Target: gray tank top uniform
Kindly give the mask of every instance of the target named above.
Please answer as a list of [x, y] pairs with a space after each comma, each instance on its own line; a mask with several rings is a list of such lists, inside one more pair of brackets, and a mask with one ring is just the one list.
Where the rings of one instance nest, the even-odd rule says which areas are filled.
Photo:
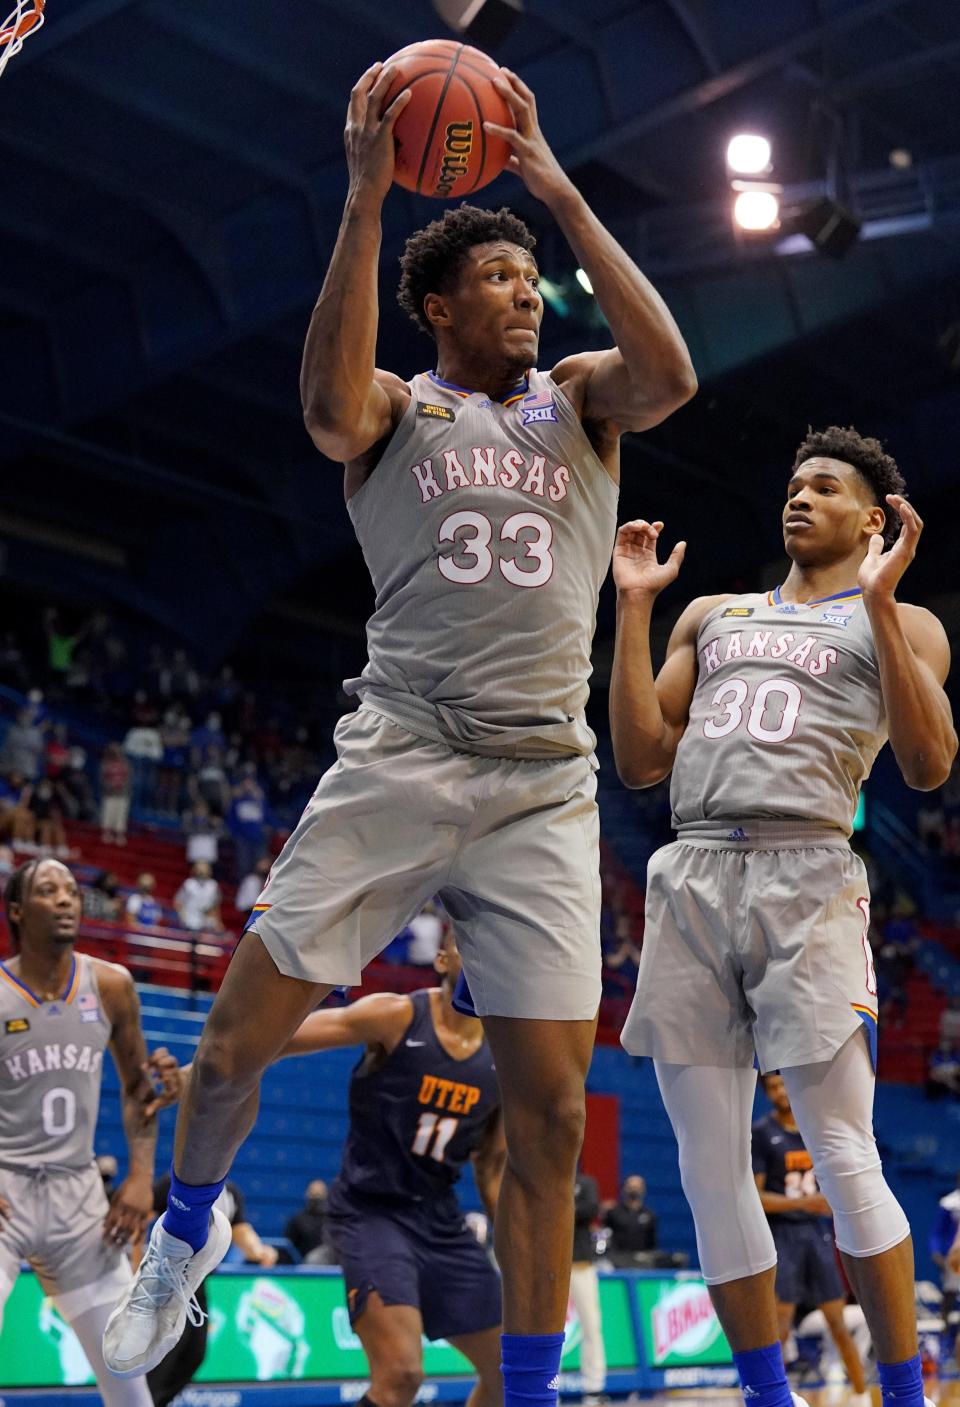
[[672, 820], [680, 841], [708, 840], [741, 845], [809, 833], [841, 843], [851, 833], [861, 786], [888, 734], [871, 627], [859, 590], [801, 605], [783, 602], [778, 588], [773, 592], [740, 596], [711, 609], [700, 626], [697, 643], [699, 673], [686, 730], [678, 746], [671, 781]]
[[41, 1167], [50, 1170], [81, 1170], [93, 1164], [93, 1141], [100, 1099], [103, 1053], [109, 1042], [111, 1027], [102, 1010], [93, 963], [86, 955], [77, 954], [68, 984], [59, 1000], [41, 1001], [0, 962], [0, 1165], [20, 1172]]
[[471, 752], [518, 759], [592, 754], [596, 740], [584, 717], [597, 598], [609, 565], [616, 528], [617, 488], [592, 449], [577, 414], [550, 375], [532, 370], [526, 383], [500, 401], [450, 385], [429, 372], [412, 378], [411, 401], [375, 471], [347, 504], [376, 592], [375, 610], [368, 623], [368, 663], [360, 677], [346, 681], [345, 690], [415, 735]]

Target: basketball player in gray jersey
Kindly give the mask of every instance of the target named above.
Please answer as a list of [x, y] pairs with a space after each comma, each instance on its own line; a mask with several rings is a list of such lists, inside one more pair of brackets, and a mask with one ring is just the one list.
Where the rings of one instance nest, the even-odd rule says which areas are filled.
[[[83, 1346], [107, 1407], [149, 1407], [151, 1399], [145, 1382], [120, 1383], [105, 1370], [100, 1341], [110, 1308], [132, 1278], [125, 1247], [144, 1231], [150, 1212], [158, 1100], [144, 1071], [146, 1055], [135, 988], [128, 972], [114, 964], [73, 952], [81, 913], [79, 887], [70, 871], [60, 861], [45, 859], [28, 862], [11, 876], [4, 897], [15, 956], [0, 964], [0, 1312], [18, 1276], [21, 1261], [26, 1259]], [[108, 1206], [93, 1150], [104, 1052], [109, 1047], [120, 1076], [129, 1172]], [[0, 1326], [0, 1361], [4, 1353]]]
[[661, 1092], [679, 1143], [682, 1181], [696, 1221], [701, 1266], [753, 1407], [789, 1407], [774, 1298], [775, 1249], [751, 1172], [751, 1119], [756, 1072], [780, 1069], [800, 1130], [833, 1213], [837, 1246], [874, 1338], [885, 1407], [922, 1407], [923, 1392], [915, 1324], [912, 1245], [906, 1219], [883, 1178], [872, 1129], [877, 1000], [869, 940], [869, 896], [864, 867], [847, 845], [861, 784], [888, 737], [907, 785], [926, 791], [945, 781], [958, 745], [944, 688], [950, 655], [943, 627], [927, 610], [897, 602], [894, 592], [916, 549], [922, 522], [903, 496], [904, 480], [878, 442], [835, 427], [808, 436], [797, 453], [783, 512], [783, 537], [791, 565], [784, 584], [771, 593], [699, 598], [683, 612], [670, 638], [665, 664], [654, 680], [648, 626], [656, 594], [677, 575], [686, 545], [679, 543], [664, 564], [656, 560], [661, 523], [633, 522], [620, 529], [613, 560], [618, 596], [618, 638], [611, 692], [611, 718], [618, 771], [628, 787], [651, 786], [673, 771], [671, 797], [677, 840], [652, 856], [648, 874], [645, 935], [635, 1000], [621, 1039], [630, 1053], [653, 1056]]
[[[436, 367], [407, 381], [375, 366], [381, 211], [394, 171], [393, 121], [407, 97], [382, 110], [391, 75], [375, 65], [353, 89], [345, 131], [350, 187], [336, 248], [308, 333], [301, 381], [306, 423], [318, 450], [345, 465], [346, 502], [376, 589], [367, 668], [346, 686], [362, 701], [337, 727], [338, 762], [324, 778], [269, 877], [207, 1023], [179, 1118], [171, 1206], [154, 1236], [153, 1259], [181, 1265], [187, 1289], [209, 1267], [208, 1208], [255, 1114], [259, 1076], [311, 1008], [335, 984], [355, 984], [364, 965], [435, 892], [451, 918], [477, 1013], [483, 1017], [501, 1085], [509, 1156], [496, 1219], [497, 1256], [504, 1276], [504, 1385], [509, 1407], [515, 1372], [538, 1402], [554, 1402], [570, 1269], [574, 1175], [584, 1119], [584, 1088], [600, 994], [598, 838], [592, 736], [584, 717], [596, 601], [615, 536], [620, 434], [659, 423], [695, 391], [686, 346], [660, 297], [596, 219], [558, 164], [540, 131], [533, 94], [517, 77], [502, 70], [497, 84], [514, 115], [512, 167], [557, 221], [591, 280], [617, 346], [567, 358], [547, 373], [536, 370], [542, 306], [531, 233], [511, 212], [459, 207], [410, 238], [402, 263], [401, 303], [435, 343]], [[122, 1372], [141, 1372], [177, 1328], [177, 1303], [155, 1308], [136, 1289], [120, 1306], [105, 1339], [108, 1364]]]

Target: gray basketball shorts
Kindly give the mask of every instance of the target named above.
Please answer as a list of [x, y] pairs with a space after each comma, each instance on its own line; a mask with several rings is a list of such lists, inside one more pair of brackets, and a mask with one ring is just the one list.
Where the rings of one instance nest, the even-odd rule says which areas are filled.
[[845, 843], [799, 845], [795, 848], [735, 848], [677, 841], [656, 851], [649, 862], [646, 898], [646, 924], [636, 992], [620, 1041], [628, 1052], [678, 1064], [735, 1067], [750, 1066], [756, 1055], [762, 1072], [828, 1060], [862, 1024], [867, 1031], [875, 1061], [877, 995], [869, 939], [869, 893], [864, 865]]
[[601, 998], [599, 836], [595, 775], [590, 760], [580, 755], [533, 761], [480, 756], [420, 738], [366, 706], [340, 720], [335, 731], [338, 761], [324, 776], [273, 867], [249, 921], [282, 973], [318, 983], [355, 986], [365, 965], [415, 916], [428, 898], [438, 894], [453, 925], [477, 1014], [564, 1020], [593, 1019]]
[[0, 1195], [12, 1205], [11, 1217], [0, 1221], [0, 1290], [16, 1281], [22, 1259], [28, 1261], [46, 1293], [56, 1298], [77, 1290], [97, 1287], [98, 1293], [85, 1307], [118, 1299], [131, 1275], [124, 1251], [115, 1245], [106, 1243], [102, 1235], [108, 1204], [98, 1169], [93, 1165], [78, 1171], [17, 1171], [0, 1167]]

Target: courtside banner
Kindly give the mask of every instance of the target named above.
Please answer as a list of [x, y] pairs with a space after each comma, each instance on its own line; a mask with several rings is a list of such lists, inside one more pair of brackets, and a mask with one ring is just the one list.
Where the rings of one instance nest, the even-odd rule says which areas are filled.
[[[254, 1274], [240, 1269], [220, 1271], [207, 1281], [211, 1330], [206, 1357], [194, 1381], [198, 1390], [209, 1384], [267, 1384], [325, 1382], [337, 1385], [336, 1400], [347, 1402], [360, 1397], [367, 1379], [366, 1358], [349, 1322], [341, 1274], [331, 1270], [284, 1271]], [[14, 1401], [8, 1390], [23, 1388], [87, 1388], [95, 1381], [77, 1338], [30, 1272], [23, 1272], [7, 1302], [0, 1342], [0, 1400]], [[601, 1311], [608, 1362], [611, 1370], [635, 1370], [638, 1360], [627, 1276], [613, 1275], [600, 1278]], [[474, 1371], [464, 1357], [445, 1341], [424, 1344], [425, 1379], [465, 1379], [462, 1397], [466, 1397]], [[581, 1328], [572, 1306], [568, 1314], [561, 1372], [573, 1382], [580, 1369]], [[214, 1400], [201, 1393], [195, 1400], [199, 1404]], [[231, 1406], [247, 1399], [235, 1394]]]
[[732, 1362], [731, 1351], [715, 1314], [706, 1286], [699, 1276], [671, 1276], [660, 1278], [645, 1275], [637, 1277], [634, 1286], [647, 1365], [652, 1368], [681, 1368], [705, 1365], [726, 1365]]

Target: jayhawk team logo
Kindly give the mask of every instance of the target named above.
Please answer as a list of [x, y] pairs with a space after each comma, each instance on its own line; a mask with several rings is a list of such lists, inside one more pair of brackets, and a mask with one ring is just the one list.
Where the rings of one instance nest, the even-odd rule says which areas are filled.
[[524, 397], [520, 402], [519, 406], [523, 425], [548, 422], [557, 423], [556, 403], [553, 394], [547, 390]]

